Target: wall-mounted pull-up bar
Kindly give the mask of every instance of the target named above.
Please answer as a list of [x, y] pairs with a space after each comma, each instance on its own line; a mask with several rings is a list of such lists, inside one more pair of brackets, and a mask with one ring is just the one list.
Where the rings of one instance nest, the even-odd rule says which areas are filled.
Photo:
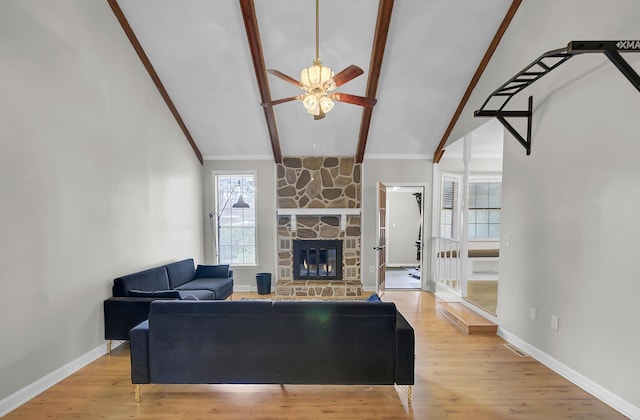
[[[624, 59], [619, 53], [624, 52], [640, 52], [640, 40], [633, 41], [572, 41], [564, 48], [549, 51], [543, 54], [490, 94], [481, 107], [474, 113], [474, 117], [496, 117], [503, 125], [524, 147], [528, 156], [531, 152], [531, 126], [533, 97], [529, 97], [528, 110], [516, 111], [503, 110], [508, 102], [518, 93], [575, 55], [589, 53], [604, 53], [609, 59], [632, 84], [640, 93], [640, 76]], [[525, 138], [507, 121], [507, 118], [527, 118], [527, 131]]]

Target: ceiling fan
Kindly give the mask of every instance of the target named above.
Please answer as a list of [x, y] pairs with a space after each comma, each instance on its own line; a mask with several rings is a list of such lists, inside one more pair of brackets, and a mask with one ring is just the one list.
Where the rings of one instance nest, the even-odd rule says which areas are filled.
[[275, 69], [267, 69], [267, 72], [303, 90], [301, 95], [294, 96], [263, 103], [262, 106], [271, 106], [295, 100], [301, 100], [307, 112], [313, 115], [315, 120], [324, 118], [326, 113], [333, 109], [334, 101], [338, 101], [371, 108], [377, 103], [376, 99], [338, 92], [334, 92], [336, 88], [365, 73], [362, 69], [355, 65], [351, 65], [336, 74], [328, 67], [323, 66], [319, 57], [319, 0], [316, 0], [316, 56], [312, 66], [302, 69], [299, 81]]

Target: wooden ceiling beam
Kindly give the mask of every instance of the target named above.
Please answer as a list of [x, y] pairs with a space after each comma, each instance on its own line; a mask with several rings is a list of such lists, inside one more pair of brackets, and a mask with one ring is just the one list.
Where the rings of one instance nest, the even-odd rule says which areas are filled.
[[171, 99], [163, 84], [127, 20], [116, 0], [107, 0], [113, 12], [123, 29], [129, 40], [159, 92], [192, 148], [201, 165], [203, 164], [203, 157], [177, 109]]
[[[369, 98], [376, 98], [377, 90], [383, 60], [387, 37], [389, 29], [394, 2], [394, 0], [379, 0], [378, 12], [371, 55], [368, 77], [365, 96]], [[363, 110], [356, 154], [356, 162], [361, 163], [363, 162], [371, 121], [373, 108], [366, 107]]]
[[[261, 103], [266, 104], [271, 102], [271, 98], [270, 89], [268, 83], [257, 19], [253, 0], [239, 0], [251, 55], [261, 99]], [[275, 120], [275, 116], [272, 105], [263, 106], [274, 159], [276, 163], [282, 163], [282, 156], [278, 134]]]
[[448, 139], [464, 108], [491, 58], [518, 9], [523, 0], [513, 0], [513, 1], [496, 33], [481, 61], [468, 86], [453, 116], [434, 153], [433, 163], [439, 163], [445, 151], [444, 147]]

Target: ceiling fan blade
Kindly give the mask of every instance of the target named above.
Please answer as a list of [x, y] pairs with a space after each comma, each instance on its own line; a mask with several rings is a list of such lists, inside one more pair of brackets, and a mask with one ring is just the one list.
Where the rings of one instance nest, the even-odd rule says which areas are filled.
[[337, 92], [330, 95], [330, 98], [337, 101], [348, 103], [361, 106], [372, 108], [378, 101], [374, 98], [368, 98], [355, 95], [348, 94], [342, 93], [337, 93]]
[[261, 103], [261, 106], [265, 107], [270, 106], [278, 105], [279, 104], [292, 101], [300, 98], [297, 97], [299, 96], [291, 96], [293, 97], [289, 97], [273, 101]]
[[273, 69], [267, 69], [267, 72], [283, 80], [296, 86], [296, 87], [300, 87], [300, 83], [295, 79], [277, 70]]
[[363, 74], [365, 72], [361, 68], [355, 65], [351, 65], [334, 75], [333, 79], [336, 85], [336, 86], [340, 86], [345, 83]]

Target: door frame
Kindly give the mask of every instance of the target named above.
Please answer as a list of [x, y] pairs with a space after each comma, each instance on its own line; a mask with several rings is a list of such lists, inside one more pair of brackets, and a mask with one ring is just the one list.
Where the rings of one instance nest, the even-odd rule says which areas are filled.
[[[424, 237], [426, 233], [431, 232], [431, 214], [427, 219], [427, 210], [431, 209], [431, 201], [432, 197], [429, 194], [428, 184], [424, 182], [387, 182], [379, 180], [376, 185], [383, 184], [386, 188], [401, 187], [418, 187], [422, 188], [421, 219], [421, 231], [420, 235], [422, 242], [419, 265], [421, 274], [420, 279], [421, 290], [426, 291], [431, 290], [427, 264], [430, 264], [429, 258], [424, 257], [430, 254], [431, 247], [430, 240]], [[378, 220], [376, 222], [376, 243], [378, 238], [380, 211], [379, 186], [376, 190], [376, 216]], [[379, 289], [379, 273], [378, 275], [379, 261], [378, 252], [376, 252], [376, 288]], [[385, 253], [388, 253], [387, 249], [385, 247]], [[385, 254], [385, 262], [387, 255], [389, 254]], [[388, 222], [388, 213], [387, 218], [386, 222]]]
[[376, 207], [376, 242], [374, 249], [376, 252], [376, 291], [379, 296], [383, 296], [385, 289], [385, 278], [387, 253], [386, 246], [387, 233], [386, 229], [388, 217], [386, 209], [387, 198], [386, 197], [386, 185], [380, 181], [377, 182]]

